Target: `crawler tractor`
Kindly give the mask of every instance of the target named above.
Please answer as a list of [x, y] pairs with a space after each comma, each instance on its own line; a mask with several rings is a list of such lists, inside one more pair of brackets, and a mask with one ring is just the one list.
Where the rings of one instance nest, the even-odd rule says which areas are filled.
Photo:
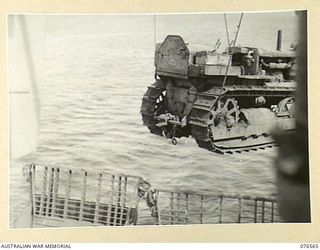
[[155, 81], [147, 90], [143, 97], [140, 111], [144, 125], [148, 127], [152, 134], [172, 138], [172, 142], [177, 143], [176, 138], [192, 136], [200, 147], [218, 153], [230, 153], [261, 149], [273, 146], [274, 141], [271, 135], [271, 130], [278, 129], [289, 131], [295, 129], [294, 94], [296, 84], [293, 80], [296, 66], [294, 49], [283, 51], [279, 39], [279, 31], [277, 49], [272, 50], [250, 47], [230, 46], [222, 54], [216, 51], [194, 50], [179, 35], [168, 35], [162, 43], [156, 45], [155, 56]]

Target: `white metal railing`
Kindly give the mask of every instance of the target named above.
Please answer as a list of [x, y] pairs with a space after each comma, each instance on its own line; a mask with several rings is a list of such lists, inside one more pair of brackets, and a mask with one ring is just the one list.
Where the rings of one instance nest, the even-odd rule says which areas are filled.
[[[278, 206], [276, 200], [269, 198], [238, 195], [228, 195], [220, 193], [201, 193], [188, 191], [182, 192], [158, 189], [154, 190], [149, 183], [140, 177], [120, 174], [112, 174], [105, 172], [61, 168], [38, 165], [30, 165], [28, 169], [29, 173], [32, 222], [33, 227], [52, 226], [118, 226], [144, 224], [147, 218], [150, 217], [151, 224], [160, 225], [228, 223], [267, 223], [282, 222], [278, 212]], [[145, 204], [145, 211], [142, 206], [138, 207], [141, 202]], [[142, 215], [139, 222], [138, 214]]]

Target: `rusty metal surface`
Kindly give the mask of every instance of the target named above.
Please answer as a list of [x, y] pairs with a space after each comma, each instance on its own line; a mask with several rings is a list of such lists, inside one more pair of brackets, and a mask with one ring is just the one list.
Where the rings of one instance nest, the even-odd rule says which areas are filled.
[[183, 40], [180, 36], [169, 35], [161, 45], [159, 49], [159, 52], [157, 60], [156, 70], [160, 72], [167, 73], [173, 73], [177, 75], [187, 75], [188, 73], [189, 60], [190, 52], [188, 48]]

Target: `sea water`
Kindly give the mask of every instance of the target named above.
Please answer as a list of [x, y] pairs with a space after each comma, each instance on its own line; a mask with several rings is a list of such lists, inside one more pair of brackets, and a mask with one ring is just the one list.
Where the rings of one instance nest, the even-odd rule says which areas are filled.
[[[218, 38], [222, 43], [220, 52], [227, 46], [226, 32], [223, 14], [173, 14], [167, 15], [80, 15], [65, 16], [57, 15], [46, 16], [44, 80], [40, 84], [40, 121], [39, 144], [36, 152], [10, 162], [10, 220], [14, 219], [29, 203], [29, 184], [23, 176], [22, 167], [30, 163], [43, 163], [49, 166], [79, 168], [122, 172], [128, 174], [143, 176], [156, 188], [175, 190], [205, 191], [231, 193], [246, 195], [273, 197], [276, 193], [275, 172], [273, 166], [277, 152], [276, 148], [231, 155], [219, 155], [198, 147], [194, 139], [190, 137], [178, 139], [178, 145], [173, 145], [169, 139], [150, 134], [147, 128], [143, 126], [140, 112], [141, 99], [148, 86], [154, 82], [154, 50], [156, 42], [162, 42], [167, 34], [180, 34], [188, 44], [198, 44], [213, 48]], [[245, 13], [236, 44], [275, 49], [278, 29], [283, 31], [283, 41], [282, 48], [289, 48], [291, 43], [296, 40], [296, 17], [294, 12], [283, 12], [263, 13]], [[227, 14], [230, 40], [234, 37], [240, 13]]]

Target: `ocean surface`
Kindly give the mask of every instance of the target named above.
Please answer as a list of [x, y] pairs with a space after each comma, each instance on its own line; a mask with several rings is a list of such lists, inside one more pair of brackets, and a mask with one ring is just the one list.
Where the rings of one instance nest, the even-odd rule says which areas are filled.
[[[157, 188], [175, 190], [206, 191], [258, 196], [274, 197], [276, 193], [275, 176], [273, 165], [277, 152], [275, 148], [246, 153], [219, 155], [199, 148], [193, 138], [178, 139], [178, 145], [173, 145], [169, 139], [158, 137], [149, 133], [147, 128], [143, 126], [139, 111], [142, 97], [148, 86], [154, 82], [154, 52], [155, 42], [161, 42], [169, 34], [179, 34], [190, 44], [198, 44], [213, 48], [218, 38], [222, 39], [221, 51], [226, 47], [226, 34], [223, 14], [194, 14], [176, 15], [94, 15], [46, 16], [46, 28], [44, 78], [39, 87], [40, 93], [40, 124], [39, 145], [36, 152], [10, 162], [10, 220], [16, 218], [29, 203], [28, 183], [23, 175], [22, 167], [30, 163], [42, 163], [51, 166], [113, 171], [142, 176], [152, 183]], [[283, 30], [283, 41], [282, 48], [289, 48], [291, 43], [296, 40], [296, 17], [294, 12], [283, 12], [265, 13], [245, 13], [238, 38], [238, 44], [275, 49], [277, 30]], [[240, 14], [227, 14], [230, 37], [234, 37], [236, 27]]]

